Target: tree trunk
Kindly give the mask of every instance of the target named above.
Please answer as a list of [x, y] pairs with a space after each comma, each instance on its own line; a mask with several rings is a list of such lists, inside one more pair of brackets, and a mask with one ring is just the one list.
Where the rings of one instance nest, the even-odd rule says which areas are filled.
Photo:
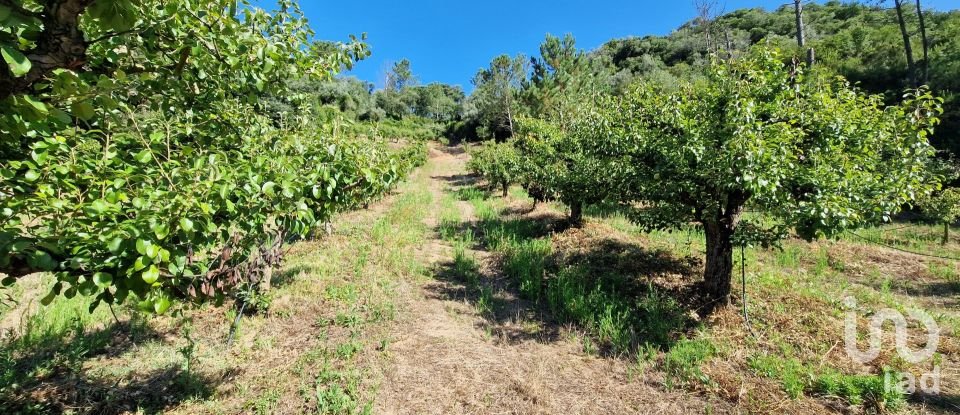
[[731, 284], [733, 267], [733, 238], [745, 204], [750, 196], [747, 192], [736, 191], [726, 195], [723, 209], [717, 209], [714, 213], [702, 218], [706, 241], [706, 261], [704, 275], [704, 291], [710, 301], [706, 311], [729, 305], [730, 301]]
[[950, 222], [944, 222], [943, 227], [943, 233], [942, 238], [941, 245], [946, 245], [949, 241]]
[[917, 13], [919, 21], [919, 27], [921, 38], [923, 55], [922, 74], [921, 80], [923, 84], [929, 84], [929, 58], [928, 54], [929, 50], [929, 43], [926, 30], [925, 21], [923, 14], [920, 0], [916, 0]]
[[[794, 0], [795, 8], [796, 34], [798, 45], [802, 51], [807, 46], [805, 26], [803, 18], [803, 11], [802, 0]], [[812, 67], [815, 61], [815, 52], [812, 48], [808, 48], [806, 52], [807, 56], [807, 63], [808, 67]]]
[[910, 35], [907, 29], [903, 11], [903, 0], [894, 0], [895, 7], [898, 19], [899, 27], [903, 38], [905, 54], [907, 59], [908, 69], [911, 84], [916, 84], [916, 66], [913, 55], [913, 51], [912, 49]]
[[507, 198], [508, 196], [509, 187], [509, 183], [505, 181], [501, 183], [502, 189], [502, 196], [503, 198]]
[[806, 39], [805, 35], [803, 19], [802, 15], [803, 11], [802, 0], [794, 0], [795, 6], [796, 34], [796, 36], [799, 46], [802, 50], [806, 45]]
[[706, 262], [704, 276], [705, 289], [712, 306], [724, 306], [729, 304], [733, 266], [733, 243], [732, 239], [735, 229], [727, 224], [719, 222], [708, 222], [704, 224], [706, 239]]
[[580, 227], [583, 222], [583, 206], [582, 202], [574, 202], [570, 204], [570, 216], [569, 220], [570, 224], [574, 227]]
[[258, 287], [260, 292], [265, 293], [270, 291], [272, 283], [273, 267], [272, 265], [267, 265], [263, 271], [263, 275]]

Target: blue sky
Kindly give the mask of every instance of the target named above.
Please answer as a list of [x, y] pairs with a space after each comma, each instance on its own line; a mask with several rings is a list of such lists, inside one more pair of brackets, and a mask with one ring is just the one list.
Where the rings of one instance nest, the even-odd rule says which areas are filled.
[[[489, 0], [485, 1], [395, 0], [338, 1], [300, 0], [301, 4], [319, 38], [327, 40], [346, 40], [349, 34], [367, 33], [372, 56], [358, 64], [350, 74], [382, 86], [384, 75], [392, 63], [403, 58], [410, 59], [414, 73], [421, 83], [441, 82], [463, 86], [467, 91], [471, 90], [470, 80], [477, 70], [501, 53], [534, 55], [547, 32], [557, 35], [572, 33], [581, 49], [594, 49], [610, 39], [635, 35], [666, 34], [696, 15], [692, 0], [670, 1], [613, 0], [578, 1], [562, 0]], [[717, 3], [727, 11], [748, 7], [761, 7], [772, 9], [789, 2], [785, 0], [721, 0]], [[957, 8], [957, 0], [925, 0], [925, 6], [941, 9]]]

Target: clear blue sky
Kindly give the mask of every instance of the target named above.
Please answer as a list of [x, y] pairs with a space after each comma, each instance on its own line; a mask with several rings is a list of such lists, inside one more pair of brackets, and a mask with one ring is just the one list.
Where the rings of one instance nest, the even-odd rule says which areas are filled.
[[[565, 0], [489, 0], [485, 1], [395, 0], [338, 1], [300, 0], [301, 4], [319, 38], [326, 40], [346, 40], [349, 34], [367, 33], [372, 56], [357, 65], [350, 74], [382, 86], [384, 75], [393, 62], [407, 57], [411, 62], [413, 72], [421, 83], [441, 82], [463, 86], [467, 91], [472, 90], [470, 80], [479, 68], [485, 67], [494, 56], [504, 53], [534, 55], [547, 32], [557, 35], [572, 33], [581, 49], [595, 49], [610, 39], [635, 35], [666, 34], [696, 15], [692, 0], [669, 1], [615, 0], [575, 1]], [[726, 11], [749, 7], [776, 8], [789, 0], [721, 0], [717, 2]], [[925, 6], [944, 10], [958, 7], [958, 0], [925, 0]], [[266, 6], [271, 1], [257, 1]]]

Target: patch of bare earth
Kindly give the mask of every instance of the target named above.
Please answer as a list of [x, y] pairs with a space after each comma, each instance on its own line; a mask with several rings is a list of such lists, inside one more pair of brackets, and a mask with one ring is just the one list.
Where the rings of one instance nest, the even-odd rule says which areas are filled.
[[[393, 335], [395, 341], [389, 348], [392, 364], [387, 368], [375, 404], [375, 412], [389, 414], [426, 413], [442, 414], [543, 413], [583, 414], [592, 413], [699, 413], [710, 407], [723, 410], [725, 403], [709, 402], [699, 395], [678, 391], [666, 392], [654, 379], [630, 374], [630, 364], [622, 360], [596, 357], [585, 354], [576, 339], [542, 333], [536, 323], [527, 321], [518, 308], [516, 318], [501, 322], [494, 328], [466, 299], [466, 287], [454, 281], [437, 279], [423, 282], [417, 294], [410, 297]], [[431, 162], [434, 166], [431, 187], [434, 203], [438, 203], [447, 187], [463, 174], [467, 156], [454, 149], [438, 148], [431, 150]], [[434, 234], [420, 254], [436, 270], [451, 260], [451, 248]], [[480, 271], [486, 279], [497, 280], [496, 268], [487, 252], [473, 250], [472, 255], [481, 262]], [[462, 216], [466, 221], [476, 220], [469, 204], [461, 202]], [[437, 226], [436, 212], [427, 218], [428, 225]], [[508, 293], [498, 292], [497, 296], [508, 297]]]

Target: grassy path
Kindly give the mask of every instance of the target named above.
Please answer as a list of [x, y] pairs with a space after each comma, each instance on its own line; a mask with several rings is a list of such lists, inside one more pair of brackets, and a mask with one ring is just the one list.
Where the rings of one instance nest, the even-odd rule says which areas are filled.
[[[431, 176], [428, 185], [432, 203], [425, 221], [433, 230], [418, 255], [427, 262], [434, 278], [424, 280], [403, 306], [403, 314], [393, 332], [397, 339], [389, 348], [391, 359], [375, 405], [375, 413], [634, 413], [680, 412], [686, 409], [701, 411], [707, 406], [696, 397], [665, 392], [639, 379], [630, 379], [629, 366], [616, 359], [606, 359], [586, 354], [576, 336], [564, 336], [536, 318], [528, 318], [534, 307], [519, 300], [504, 284], [492, 256], [477, 244], [474, 236], [477, 208], [471, 202], [457, 199], [457, 194], [469, 188], [464, 166], [466, 157], [459, 148], [441, 148], [433, 151], [427, 170]], [[481, 204], [479, 209], [492, 209]]]

